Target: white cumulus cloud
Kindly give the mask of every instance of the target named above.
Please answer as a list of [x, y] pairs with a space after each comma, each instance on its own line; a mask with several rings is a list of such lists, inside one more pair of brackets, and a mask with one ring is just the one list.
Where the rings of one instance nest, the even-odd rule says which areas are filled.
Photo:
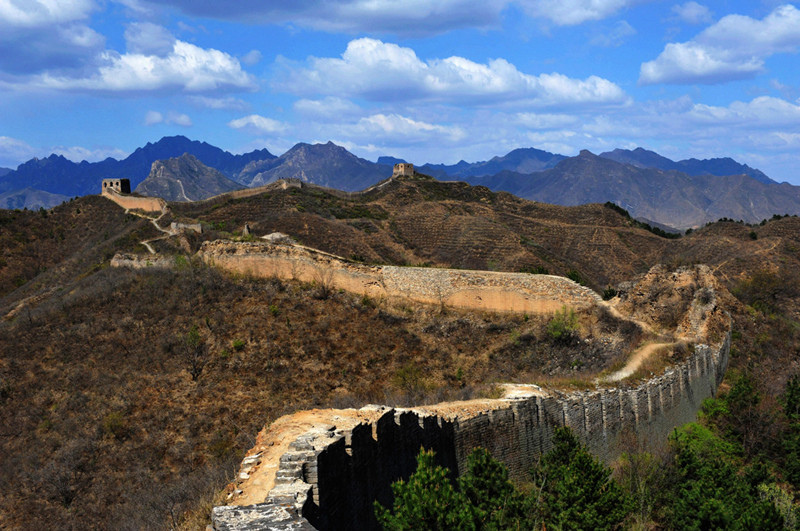
[[591, 44], [598, 46], [609, 47], [618, 47], [625, 43], [628, 38], [636, 34], [638, 32], [626, 21], [622, 20], [617, 22], [612, 28], [597, 35], [591, 40]]
[[749, 102], [735, 101], [726, 107], [714, 106], [703, 104], [695, 104], [686, 116], [693, 121], [721, 126], [734, 125], [745, 125], [748, 129], [766, 127], [770, 128], [783, 127], [789, 127], [800, 132], [800, 106], [779, 98], [760, 96]]
[[128, 156], [129, 153], [117, 148], [107, 147], [103, 147], [91, 149], [80, 146], [56, 146], [48, 151], [62, 156], [74, 162], [88, 161], [89, 162], [98, 162], [110, 157], [120, 160]]
[[408, 144], [426, 142], [436, 139], [440, 141], [457, 142], [464, 139], [465, 133], [460, 127], [434, 124], [416, 120], [397, 114], [385, 114], [379, 113], [361, 119], [355, 124], [348, 126], [342, 126], [342, 131], [346, 131], [351, 137], [374, 140], [389, 139], [402, 142]]
[[184, 127], [191, 127], [193, 124], [191, 119], [188, 115], [181, 113], [171, 112], [167, 114], [166, 123], [171, 124], [178, 125]]
[[6, 136], [0, 136], [0, 166], [15, 169], [18, 165], [35, 157], [46, 157], [54, 153], [76, 162], [84, 161], [95, 162], [111, 157], [121, 160], [130, 154], [115, 147], [103, 147], [87, 148], [80, 146], [60, 146], [34, 147], [21, 140]]
[[354, 103], [345, 99], [330, 96], [319, 100], [303, 99], [297, 100], [293, 105], [294, 110], [306, 116], [322, 119], [330, 119], [339, 120], [354, 115], [361, 114], [361, 109]]
[[284, 131], [287, 127], [285, 123], [256, 114], [252, 114], [241, 118], [232, 120], [228, 122], [228, 126], [234, 129], [246, 130], [256, 134], [263, 133], [278, 133]]
[[148, 126], [159, 124], [164, 122], [164, 117], [161, 112], [151, 110], [146, 113], [144, 123]]
[[165, 124], [176, 125], [184, 127], [190, 127], [194, 124], [188, 115], [174, 111], [170, 111], [165, 115], [160, 112], [151, 110], [146, 113], [144, 123], [148, 126], [164, 123]]
[[525, 128], [536, 129], [556, 129], [574, 125], [580, 121], [579, 117], [575, 115], [561, 114], [517, 113], [514, 117], [514, 121]]
[[215, 49], [205, 49], [177, 39], [169, 53], [163, 56], [134, 53], [119, 54], [113, 51], [105, 51], [101, 56], [102, 64], [92, 76], [75, 78], [47, 73], [40, 76], [38, 84], [43, 87], [52, 89], [121, 92], [148, 91], [167, 89], [180, 89], [189, 92], [215, 91], [229, 89], [255, 89], [255, 80], [241, 68], [239, 61], [230, 55]]
[[190, 96], [187, 101], [199, 107], [218, 110], [247, 111], [250, 107], [248, 103], [241, 99], [230, 96], [217, 98], [218, 97], [198, 96]]
[[241, 62], [249, 66], [253, 66], [262, 60], [262, 53], [258, 50], [254, 49], [243, 55], [240, 59]]
[[440, 0], [433, 2], [426, 0], [329, 0], [323, 1], [267, 2], [260, 0], [238, 0], [234, 2], [198, 2], [194, 0], [161, 0], [146, 2], [155, 7], [170, 5], [189, 15], [242, 22], [267, 24], [286, 23], [324, 31], [356, 33], [367, 32], [387, 32], [406, 35], [428, 35], [466, 27], [490, 27], [499, 25], [502, 10], [509, 4], [511, 0], [484, 0], [480, 2], [469, 0]]
[[763, 71], [765, 59], [777, 53], [795, 53], [800, 47], [800, 11], [790, 4], [775, 9], [762, 20], [740, 15], [728, 15], [696, 36], [693, 40], [682, 43], [669, 43], [657, 59], [641, 64], [639, 84], [676, 83], [704, 83], [708, 84], [753, 77]]
[[592, 76], [582, 80], [571, 78], [557, 73], [533, 75], [523, 73], [505, 59], [493, 59], [484, 65], [459, 56], [421, 61], [412, 49], [370, 38], [360, 38], [350, 42], [340, 58], [309, 58], [307, 67], [302, 67], [283, 61], [286, 74], [282, 81], [276, 83], [277, 88], [300, 95], [315, 94], [351, 97], [361, 97], [376, 101], [427, 100], [433, 101], [491, 103], [522, 103], [531, 105], [619, 104], [627, 101], [627, 97], [619, 86], [603, 78]]
[[176, 38], [165, 28], [159, 25], [147, 22], [138, 22], [127, 25], [124, 35], [127, 45], [127, 51], [131, 53], [147, 55], [165, 56], [171, 52], [174, 48]]
[[24, 141], [12, 137], [4, 136], [0, 136], [0, 166], [15, 169], [17, 165], [34, 157], [37, 153], [35, 149]]
[[253, 23], [286, 23], [326, 31], [356, 33], [389, 33], [415, 36], [441, 33], [461, 28], [490, 28], [500, 26], [503, 12], [511, 6], [518, 7], [531, 16], [548, 20], [557, 25], [573, 25], [608, 17], [628, 7], [652, 0], [484, 0], [477, 2], [470, 0], [340, 0], [282, 2], [265, 2], [261, 0], [241, 0], [234, 2], [199, 2], [195, 0], [150, 0], [147, 4], [157, 7], [165, 4], [176, 8], [188, 15]]
[[85, 0], [66, 1], [52, 0], [0, 0], [0, 72], [15, 75], [25, 75], [55, 68], [63, 70], [79, 69], [90, 63], [97, 53], [102, 50], [105, 44], [105, 38], [85, 24], [85, 20], [95, 6], [93, 1]]

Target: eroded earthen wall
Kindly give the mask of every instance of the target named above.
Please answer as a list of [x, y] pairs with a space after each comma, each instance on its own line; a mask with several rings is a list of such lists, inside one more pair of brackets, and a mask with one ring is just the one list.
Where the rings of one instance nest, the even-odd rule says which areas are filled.
[[410, 267], [370, 266], [346, 262], [334, 256], [304, 247], [266, 243], [237, 243], [217, 241], [204, 243], [199, 255], [206, 261], [228, 270], [260, 277], [274, 277], [326, 284], [334, 288], [375, 297], [398, 297], [431, 304], [442, 304], [453, 307], [494, 311], [509, 311], [535, 313], [551, 313], [565, 305], [575, 308], [589, 308], [601, 299], [591, 290], [563, 277], [558, 276]]
[[145, 197], [138, 197], [121, 195], [111, 191], [102, 195], [113, 201], [125, 209], [142, 210], [148, 212], [160, 212], [166, 204], [164, 200], [159, 198]]

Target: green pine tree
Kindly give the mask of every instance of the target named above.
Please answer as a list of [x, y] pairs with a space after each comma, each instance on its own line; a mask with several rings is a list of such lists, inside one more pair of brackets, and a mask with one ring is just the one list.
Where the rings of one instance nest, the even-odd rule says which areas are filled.
[[478, 529], [475, 524], [476, 512], [464, 494], [455, 489], [448, 476], [448, 470], [435, 464], [435, 456], [433, 451], [422, 450], [417, 458], [417, 469], [409, 478], [407, 482], [401, 480], [392, 484], [394, 499], [393, 510], [386, 509], [375, 501], [375, 513], [379, 524], [386, 530], [398, 531], [402, 530], [441, 531], [456, 529], [471, 530]]
[[515, 488], [508, 479], [508, 472], [505, 466], [491, 457], [490, 453], [482, 448], [476, 448], [467, 459], [467, 471], [458, 480], [459, 489], [464, 494], [474, 510], [475, 522], [478, 529], [494, 530], [531, 528], [531, 524], [527, 521], [524, 498]]
[[417, 468], [407, 481], [399, 481], [393, 484], [394, 503], [391, 511], [375, 502], [376, 519], [383, 528], [389, 530], [484, 530], [531, 529], [535, 527], [528, 517], [524, 498], [508, 480], [508, 471], [502, 464], [492, 458], [487, 450], [479, 448], [468, 455], [466, 472], [453, 484], [448, 477], [448, 470], [436, 465], [433, 452], [422, 450], [417, 459]]
[[759, 498], [757, 485], [767, 479], [764, 472], [754, 467], [742, 467], [738, 454], [742, 451], [733, 443], [725, 441], [703, 426], [696, 424], [688, 424], [674, 432], [669, 440], [675, 452], [675, 466], [677, 477], [670, 506], [672, 527], [676, 529], [697, 530], [720, 529], [756, 529], [763, 530], [783, 528], [783, 519], [771, 502]]
[[541, 512], [546, 528], [569, 530], [611, 530], [619, 527], [629, 513], [630, 503], [623, 490], [611, 477], [611, 471], [591, 455], [567, 427], [556, 429], [553, 449], [542, 457], [541, 462], [532, 470], [535, 488], [530, 495], [536, 497], [533, 504]]

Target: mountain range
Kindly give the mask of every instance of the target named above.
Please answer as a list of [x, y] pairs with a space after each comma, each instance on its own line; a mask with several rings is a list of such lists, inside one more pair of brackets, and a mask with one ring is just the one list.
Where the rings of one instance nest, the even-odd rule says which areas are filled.
[[392, 174], [392, 166], [371, 162], [354, 155], [341, 146], [328, 142], [329, 143], [312, 145], [305, 143], [299, 143], [276, 159], [252, 162], [241, 171], [238, 181], [251, 187], [264, 185], [281, 179], [294, 178], [320, 185], [347, 191], [356, 191], [365, 189]]
[[533, 148], [521, 148], [513, 150], [504, 156], [498, 156], [486, 161], [468, 163], [463, 160], [454, 165], [432, 164], [425, 164], [419, 168], [419, 172], [438, 178], [464, 178], [474, 176], [492, 175], [504, 171], [512, 171], [520, 173], [531, 173], [555, 167], [560, 161], [566, 159], [565, 155], [560, 155]]
[[[724, 217], [757, 223], [776, 214], [800, 214], [800, 188], [784, 183], [779, 185], [762, 172], [729, 158], [671, 160], [657, 153], [640, 148], [632, 150], [618, 149], [596, 155], [584, 150], [574, 158], [533, 148], [521, 148], [485, 161], [417, 165], [418, 171], [441, 180], [461, 180], [497, 191], [506, 191], [523, 198], [563, 205], [610, 201], [628, 210], [632, 216], [659, 225], [681, 229], [692, 228]], [[335, 143], [317, 144], [299, 143], [278, 157], [263, 149], [237, 156], [206, 143], [176, 136], [167, 137], [138, 149], [124, 160], [107, 159], [96, 163], [74, 163], [58, 155], [29, 161], [0, 177], [0, 198], [8, 197], [0, 206], [36, 208], [56, 204], [66, 197], [96, 193], [101, 178], [129, 178], [137, 193], [162, 196], [170, 201], [207, 197], [238, 186], [254, 187], [289, 178], [347, 191], [364, 189], [391, 175], [392, 165], [405, 159], [384, 156], [373, 162], [356, 156]], [[187, 178], [192, 173], [205, 176], [198, 181]], [[153, 173], [156, 161], [161, 161], [157, 177]], [[191, 181], [194, 188], [191, 194], [185, 186]], [[35, 190], [55, 195], [34, 194]]]
[[654, 152], [639, 147], [633, 150], [616, 149], [610, 152], [603, 152], [598, 156], [640, 168], [654, 168], [664, 170], [676, 170], [691, 176], [701, 176], [706, 175], [725, 176], [742, 174], [747, 175], [760, 182], [769, 184], [775, 182], [761, 171], [739, 163], [730, 158], [716, 158], [701, 160], [693, 158], [675, 162]]
[[7, 209], [9, 210], [26, 208], [32, 210], [42, 208], [50, 208], [70, 199], [70, 197], [60, 194], [55, 194], [48, 192], [27, 187], [20, 190], [16, 190], [0, 193], [0, 209]]
[[726, 217], [749, 222], [758, 222], [775, 214], [800, 213], [800, 188], [785, 183], [763, 182], [744, 174], [721, 176], [707, 174], [692, 176], [680, 171], [638, 167], [595, 155], [584, 149], [578, 156], [565, 159], [551, 169], [529, 174], [506, 171], [490, 176], [465, 178], [469, 184], [486, 186], [494, 190], [506, 191], [523, 198], [567, 206], [610, 201], [628, 210], [634, 217], [678, 229], [687, 229]]
[[98, 193], [101, 180], [105, 178], [126, 178], [130, 180], [132, 190], [149, 175], [153, 162], [180, 156], [185, 153], [190, 153], [207, 165], [214, 168], [233, 180], [246, 165], [255, 160], [264, 160], [276, 158], [266, 148], [241, 155], [235, 155], [204, 142], [194, 141], [182, 136], [163, 137], [157, 143], [148, 143], [143, 147], [137, 149], [129, 156], [122, 160], [110, 158], [94, 163], [85, 162], [75, 163], [60, 155], [54, 154], [42, 159], [35, 158], [21, 165], [15, 170], [0, 176], [0, 193], [30, 188], [71, 197]]

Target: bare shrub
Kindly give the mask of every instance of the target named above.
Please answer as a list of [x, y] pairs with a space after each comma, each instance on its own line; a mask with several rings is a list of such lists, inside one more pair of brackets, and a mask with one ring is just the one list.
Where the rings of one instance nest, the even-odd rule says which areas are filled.
[[197, 381], [205, 367], [209, 361], [208, 348], [205, 342], [201, 337], [197, 325], [193, 325], [191, 329], [183, 336], [181, 344], [181, 356], [192, 378], [192, 381]]
[[38, 479], [44, 487], [50, 498], [60, 503], [65, 507], [70, 507], [76, 497], [86, 490], [91, 485], [93, 456], [95, 449], [93, 441], [78, 439], [73, 439], [60, 448], [40, 472]]
[[329, 268], [316, 268], [314, 275], [315, 297], [320, 300], [327, 300], [334, 292], [335, 288], [333, 280], [333, 270]]

